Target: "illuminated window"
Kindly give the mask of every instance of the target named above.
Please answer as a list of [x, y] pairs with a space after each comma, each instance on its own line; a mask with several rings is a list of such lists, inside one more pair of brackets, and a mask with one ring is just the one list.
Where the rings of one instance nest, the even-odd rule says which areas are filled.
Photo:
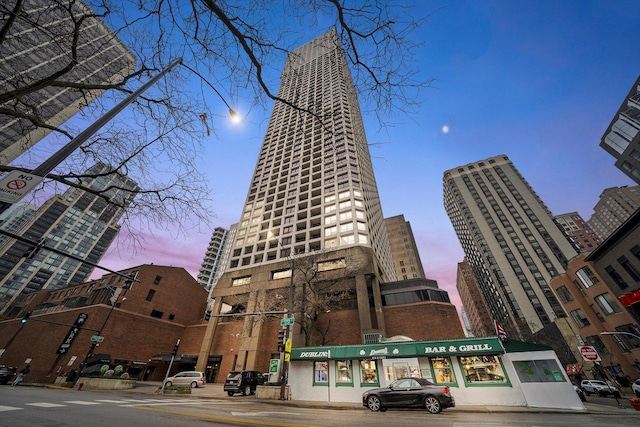
[[337, 386], [353, 386], [352, 364], [351, 360], [337, 360], [335, 365], [336, 371], [335, 381]]
[[314, 361], [314, 385], [328, 385], [328, 361]]
[[485, 383], [498, 384], [503, 384], [507, 385], [508, 381], [502, 367], [501, 363], [497, 356], [493, 355], [486, 356], [459, 357], [459, 361], [465, 376], [465, 381], [468, 385], [487, 384]]
[[360, 369], [361, 377], [360, 381], [362, 386], [379, 386], [379, 379], [378, 372], [375, 360], [366, 359], [360, 361]]

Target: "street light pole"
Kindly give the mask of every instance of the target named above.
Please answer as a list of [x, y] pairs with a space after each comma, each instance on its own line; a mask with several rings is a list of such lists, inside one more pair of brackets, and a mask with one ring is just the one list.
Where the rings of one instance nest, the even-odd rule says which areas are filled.
[[[287, 344], [291, 336], [291, 324], [288, 322], [285, 328], [284, 357], [282, 371], [281, 385], [280, 396], [280, 400], [285, 400], [286, 388], [288, 383], [288, 379], [290, 360], [287, 360]], [[291, 318], [293, 315], [293, 305], [294, 283], [295, 260], [290, 252], [290, 263], [291, 269], [289, 290], [288, 303], [288, 309], [287, 318]]]
[[[30, 173], [33, 175], [44, 178], [58, 165], [63, 161], [74, 151], [121, 111], [161, 78], [176, 66], [182, 63], [182, 57], [173, 62], [165, 69], [127, 97], [74, 138]], [[25, 193], [17, 199], [12, 202], [0, 202], [0, 214], [4, 212], [27, 194]]]

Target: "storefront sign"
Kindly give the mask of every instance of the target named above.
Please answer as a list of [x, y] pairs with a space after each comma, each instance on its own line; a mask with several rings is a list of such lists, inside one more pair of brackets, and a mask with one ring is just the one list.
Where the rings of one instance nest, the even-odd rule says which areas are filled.
[[372, 359], [403, 357], [428, 356], [501, 354], [505, 352], [497, 337], [492, 338], [484, 338], [441, 341], [425, 341], [379, 344], [351, 346], [294, 348], [291, 353], [291, 360], [317, 360], [340, 359], [359, 359], [374, 358]]

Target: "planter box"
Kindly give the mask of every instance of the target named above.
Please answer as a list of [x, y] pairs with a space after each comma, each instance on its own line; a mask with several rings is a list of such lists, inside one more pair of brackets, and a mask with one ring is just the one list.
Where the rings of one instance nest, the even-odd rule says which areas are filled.
[[119, 390], [135, 388], [136, 380], [115, 378], [102, 378], [80, 377], [76, 384], [76, 389], [107, 390]]
[[165, 389], [163, 392], [160, 388], [155, 391], [155, 394], [171, 395], [182, 394], [191, 394], [191, 389], [183, 389], [169, 390]]
[[[279, 385], [269, 386], [261, 385], [256, 387], [256, 397], [260, 399], [268, 399], [279, 400], [281, 393], [281, 386]], [[290, 394], [289, 386], [285, 386], [285, 393], [284, 400], [290, 400]]]

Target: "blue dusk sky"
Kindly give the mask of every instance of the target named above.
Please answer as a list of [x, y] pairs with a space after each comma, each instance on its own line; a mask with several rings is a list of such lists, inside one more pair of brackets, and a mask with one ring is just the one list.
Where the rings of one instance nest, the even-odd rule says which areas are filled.
[[[373, 115], [365, 115], [365, 125], [385, 217], [403, 214], [411, 224], [427, 277], [438, 281], [439, 287], [448, 291], [454, 305], [461, 305], [455, 286], [457, 264], [465, 257], [443, 206], [442, 181], [443, 171], [500, 154], [507, 155], [554, 215], [576, 211], [585, 219], [589, 219], [603, 189], [634, 183], [613, 166], [614, 159], [599, 147], [599, 140], [640, 72], [638, 37], [640, 1], [424, 1], [425, 14], [438, 10], [413, 37], [423, 43], [416, 65], [423, 79], [435, 78], [434, 88], [420, 92], [422, 105], [417, 115], [409, 118], [398, 114], [391, 119], [393, 126], [382, 129]], [[242, 100], [232, 100], [246, 117], [241, 125], [222, 124], [208, 142], [202, 162], [213, 190], [211, 206], [216, 215], [207, 225], [178, 236], [162, 231], [146, 236], [146, 249], [132, 255], [125, 245], [113, 246], [99, 264], [116, 270], [147, 263], [184, 267], [196, 277], [214, 226], [228, 227], [239, 219], [271, 110], [243, 112]], [[326, 27], [304, 28], [309, 40], [327, 31]], [[281, 71], [283, 64], [270, 64]], [[104, 274], [97, 270], [92, 277]]]

